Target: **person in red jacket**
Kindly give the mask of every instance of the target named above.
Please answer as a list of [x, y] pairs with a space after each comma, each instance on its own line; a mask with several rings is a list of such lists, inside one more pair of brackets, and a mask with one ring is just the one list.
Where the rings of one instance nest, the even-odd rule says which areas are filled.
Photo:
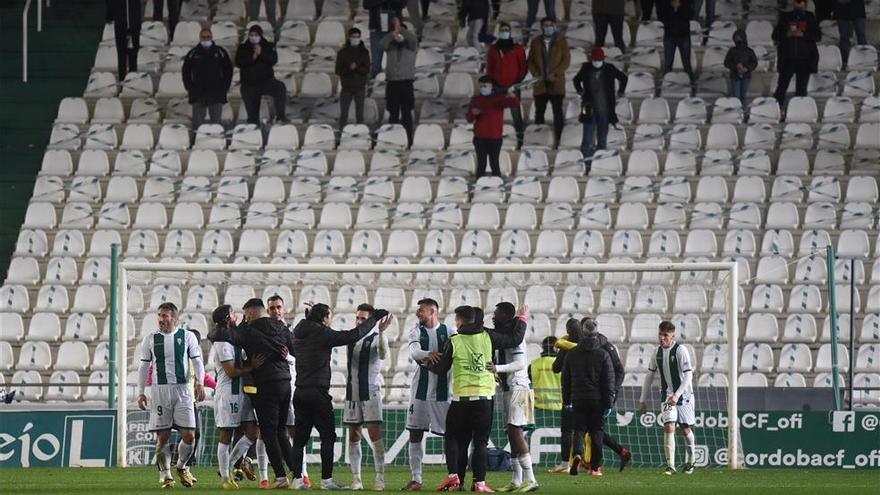
[[[522, 82], [528, 71], [525, 47], [513, 40], [511, 26], [505, 22], [500, 22], [499, 27], [499, 33], [497, 41], [491, 45], [487, 53], [487, 74], [496, 84], [495, 91], [502, 94], [508, 92], [509, 88], [517, 85]], [[522, 145], [524, 130], [524, 125], [520, 105], [511, 108], [511, 113], [517, 136], [518, 146]], [[519, 89], [515, 89], [514, 93], [518, 98], [520, 94]]]
[[474, 124], [474, 146], [477, 157], [477, 168], [476, 175], [478, 179], [484, 175], [486, 171], [487, 159], [490, 164], [493, 176], [501, 176], [499, 160], [503, 134], [503, 113], [505, 108], [513, 108], [519, 105], [519, 98], [511, 92], [500, 94], [494, 91], [495, 84], [492, 78], [485, 75], [479, 78], [479, 94], [471, 98], [466, 115], [467, 121]]

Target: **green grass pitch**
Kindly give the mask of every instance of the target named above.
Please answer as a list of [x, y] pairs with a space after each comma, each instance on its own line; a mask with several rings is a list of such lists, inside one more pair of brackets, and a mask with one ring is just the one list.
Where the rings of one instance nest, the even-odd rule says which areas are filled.
[[[663, 476], [660, 469], [630, 468], [619, 474], [615, 466], [608, 466], [608, 473], [602, 478], [590, 478], [582, 474], [576, 478], [563, 474], [549, 474], [544, 467], [535, 472], [543, 488], [538, 493], [555, 494], [587, 493], [591, 494], [661, 494], [665, 493], [718, 495], [740, 493], [753, 495], [790, 493], [800, 495], [814, 494], [831, 495], [878, 493], [880, 485], [880, 471], [858, 470], [784, 469], [753, 469], [734, 471], [723, 469], [699, 469], [692, 475]], [[0, 469], [0, 494], [153, 494], [159, 492], [156, 468], [139, 467], [126, 469], [110, 468], [10, 468]], [[215, 468], [197, 468], [193, 471], [199, 481], [195, 487], [188, 489], [177, 484], [171, 493], [229, 493], [220, 489]], [[408, 469], [395, 467], [386, 472], [386, 492], [396, 492], [409, 478]], [[445, 471], [438, 467], [430, 467], [425, 472], [425, 491], [432, 491], [442, 480]], [[492, 472], [487, 479], [491, 486], [498, 487], [509, 482], [509, 473]], [[336, 466], [336, 479], [346, 483], [352, 479], [347, 466]], [[370, 487], [373, 479], [372, 470], [366, 465], [363, 470], [365, 486]], [[259, 491], [256, 483], [245, 480], [240, 491]]]

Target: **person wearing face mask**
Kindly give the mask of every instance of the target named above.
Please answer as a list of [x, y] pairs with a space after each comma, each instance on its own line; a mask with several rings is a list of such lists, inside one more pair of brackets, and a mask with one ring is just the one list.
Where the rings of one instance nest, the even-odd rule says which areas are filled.
[[[609, 125], [617, 124], [615, 89], [615, 80], [620, 84], [617, 93], [618, 97], [623, 95], [628, 81], [627, 75], [611, 64], [605, 62], [604, 49], [595, 46], [591, 52], [591, 62], [583, 64], [573, 81], [575, 89], [582, 97], [581, 113], [579, 119], [583, 125], [581, 152], [584, 157], [591, 157], [593, 153], [593, 142], [594, 130], [597, 135], [597, 144], [596, 149], [606, 149]], [[586, 162], [589, 170], [590, 163]]]
[[235, 65], [240, 68], [241, 92], [241, 97], [247, 113], [248, 123], [260, 125], [260, 102], [263, 95], [270, 95], [273, 99], [277, 122], [287, 123], [286, 112], [287, 90], [283, 83], [275, 78], [273, 67], [277, 62], [278, 57], [274, 44], [264, 38], [262, 28], [255, 23], [249, 30], [247, 40], [239, 46], [236, 54]]
[[370, 54], [361, 39], [361, 31], [357, 28], [351, 28], [348, 33], [348, 42], [338, 51], [335, 67], [335, 73], [340, 78], [341, 90], [339, 95], [340, 107], [339, 129], [343, 129], [347, 123], [350, 105], [353, 98], [355, 105], [355, 116], [357, 124], [362, 124], [364, 120], [364, 107], [365, 89], [370, 69]]
[[570, 51], [566, 38], [557, 32], [555, 21], [548, 16], [541, 20], [542, 30], [542, 35], [532, 40], [528, 54], [527, 63], [529, 71], [537, 81], [533, 90], [535, 109], [535, 124], [544, 124], [544, 116], [548, 102], [552, 105], [555, 143], [559, 141], [564, 125], [564, 117], [563, 102], [565, 94], [565, 74], [570, 64]]
[[[525, 47], [513, 40], [511, 26], [505, 22], [501, 22], [499, 27], [498, 38], [488, 49], [487, 57], [486, 74], [496, 83], [495, 90], [499, 93], [505, 93], [511, 88], [521, 83], [528, 71]], [[516, 131], [518, 147], [522, 145], [524, 130], [523, 120], [520, 105], [511, 107], [511, 113], [514, 127]], [[514, 93], [518, 98], [520, 94], [519, 89], [514, 89]]]
[[211, 29], [203, 29], [200, 33], [200, 42], [185, 55], [182, 70], [182, 78], [189, 97], [189, 102], [192, 106], [192, 127], [195, 132], [204, 121], [206, 110], [210, 116], [209, 123], [219, 124], [221, 120], [222, 108], [227, 101], [226, 95], [231, 85], [233, 70], [230, 58], [226, 50], [213, 42]]
[[608, 28], [610, 26], [615, 45], [623, 52], [627, 51], [623, 36], [623, 30], [625, 10], [625, 2], [621, 0], [593, 0], [592, 7], [592, 13], [595, 24], [596, 39], [595, 46], [604, 47]]
[[413, 127], [414, 91], [413, 84], [415, 77], [415, 62], [418, 49], [418, 41], [416, 35], [408, 30], [401, 22], [399, 18], [393, 18], [392, 23], [392, 30], [382, 38], [380, 45], [386, 51], [387, 61], [385, 70], [386, 76], [386, 106], [389, 113], [389, 123], [394, 124], [401, 123], [406, 130], [409, 143], [412, 144]]
[[479, 178], [485, 175], [487, 162], [490, 164], [493, 176], [501, 177], [499, 158], [503, 136], [503, 113], [505, 108], [513, 108], [519, 105], [519, 100], [511, 91], [505, 94], [495, 92], [492, 77], [482, 75], [479, 79], [479, 94], [471, 98], [466, 114], [466, 118], [469, 123], [473, 123], [473, 142], [477, 159], [476, 177]]
[[663, 11], [660, 17], [664, 27], [663, 45], [664, 49], [664, 74], [672, 72], [676, 49], [678, 49], [683, 67], [690, 80], [692, 87], [695, 82], [695, 77], [691, 62], [691, 42], [690, 25], [691, 11], [689, 7], [684, 4], [683, 0], [672, 0], [669, 7]]
[[744, 30], [740, 29], [734, 32], [733, 36], [734, 46], [729, 49], [725, 57], [724, 64], [726, 68], [730, 71], [731, 85], [731, 95], [741, 100], [743, 112], [747, 110], [747, 94], [752, 72], [756, 69], [758, 61], [755, 52], [748, 46], [746, 34]]
[[[786, 93], [792, 78], [796, 78], [796, 96], [806, 96], [808, 83], [810, 74], [817, 72], [819, 57], [817, 43], [821, 37], [821, 32], [816, 17], [812, 12], [806, 11], [806, 0], [793, 0], [793, 10], [780, 13], [779, 18], [772, 35], [773, 40], [777, 43], [777, 58], [778, 84], [774, 95], [781, 109], [785, 108]], [[782, 116], [786, 115], [783, 109]]]

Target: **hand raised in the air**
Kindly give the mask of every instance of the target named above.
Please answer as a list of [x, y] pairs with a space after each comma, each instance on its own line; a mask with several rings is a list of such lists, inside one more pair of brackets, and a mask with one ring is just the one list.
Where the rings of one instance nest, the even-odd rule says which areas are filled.
[[529, 305], [525, 304], [519, 308], [518, 312], [518, 316], [527, 316], [529, 311]]
[[371, 315], [374, 319], [379, 320], [381, 320], [390, 314], [388, 311], [384, 309], [374, 309]]
[[144, 410], [146, 410], [147, 404], [147, 398], [144, 394], [140, 394], [138, 398], [137, 402], [139, 409]]
[[388, 315], [380, 321], [378, 325], [378, 329], [380, 333], [385, 331], [387, 329], [394, 317], [393, 315]]
[[647, 407], [646, 403], [642, 402], [640, 402], [639, 405], [639, 414], [643, 414], [646, 412], [647, 408]]

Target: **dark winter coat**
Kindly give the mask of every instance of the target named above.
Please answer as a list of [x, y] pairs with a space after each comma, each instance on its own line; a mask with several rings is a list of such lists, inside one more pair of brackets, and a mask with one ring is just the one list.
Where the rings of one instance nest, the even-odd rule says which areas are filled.
[[325, 325], [306, 319], [299, 322], [292, 332], [293, 344], [292, 349], [295, 360], [296, 380], [295, 387], [308, 387], [329, 388], [331, 375], [330, 360], [333, 347], [342, 346], [355, 343], [369, 333], [377, 323], [378, 319], [372, 315], [352, 330], [342, 331], [337, 331]]
[[[348, 92], [355, 92], [364, 90], [370, 71], [371, 60], [369, 51], [362, 42], [355, 47], [346, 42], [346, 45], [338, 51], [335, 68], [335, 73], [339, 77], [342, 89]], [[352, 63], [357, 64], [356, 68], [352, 70], [350, 67]]]
[[613, 391], [616, 398], [625, 377], [625, 369], [621, 361], [619, 353], [616, 347], [601, 333], [597, 333], [598, 345], [610, 356], [615, 375], [614, 380], [614, 387]]
[[[811, 12], [794, 10], [781, 13], [777, 24], [773, 32], [773, 39], [777, 44], [777, 71], [793, 71], [805, 64], [809, 67], [811, 73], [817, 72], [819, 55], [816, 43], [821, 39], [821, 32], [815, 15]], [[798, 27], [805, 34], [801, 37], [791, 37], [787, 35], [792, 26]]]
[[[549, 94], [565, 96], [565, 74], [570, 65], [570, 49], [565, 37], [557, 32], [551, 39], [548, 52], [545, 60], [543, 36], [537, 36], [531, 41], [527, 60], [528, 70], [538, 82], [533, 89], [533, 95], [537, 96]], [[545, 79], [545, 62], [547, 69], [547, 74], [551, 79]]]
[[289, 351], [293, 346], [292, 334], [283, 322], [266, 317], [262, 317], [234, 328], [218, 328], [216, 332], [217, 340], [225, 340], [244, 349], [248, 356], [253, 357], [260, 355], [265, 356], [265, 362], [250, 373], [256, 386], [266, 383], [291, 380], [289, 365], [283, 354], [284, 347]]
[[692, 9], [688, 2], [682, 2], [678, 10], [674, 11], [671, 7], [667, 6], [658, 16], [664, 25], [664, 37], [681, 38], [690, 36], [690, 21]]
[[233, 73], [232, 63], [226, 50], [215, 43], [209, 49], [205, 49], [200, 44], [188, 52], [184, 59], [182, 70], [182, 77], [184, 85], [189, 95], [189, 103], [220, 104], [227, 102], [226, 95], [230, 87]]
[[[368, 27], [370, 31], [381, 31], [380, 13], [385, 12], [389, 12], [394, 16], [401, 17], [402, 10], [406, 5], [406, 0], [363, 0], [362, 4], [364, 9], [369, 10], [369, 20]], [[390, 19], [388, 28], [386, 32], [391, 30]]]
[[260, 43], [261, 49], [261, 53], [255, 60], [253, 56], [254, 52], [254, 45], [247, 41], [239, 46], [236, 54], [235, 65], [240, 68], [240, 78], [242, 86], [257, 85], [274, 79], [274, 71], [273, 66], [277, 63], [278, 57], [274, 44], [262, 37]]
[[586, 402], [597, 403], [606, 408], [612, 408], [615, 396], [615, 373], [611, 357], [601, 345], [597, 334], [591, 334], [581, 338], [577, 346], [571, 350], [565, 359], [562, 372], [562, 392], [564, 404], [572, 404], [576, 402]]
[[740, 76], [736, 69], [737, 64], [741, 64], [748, 69], [747, 77], [751, 75], [758, 65], [758, 61], [754, 50], [748, 46], [746, 34], [744, 30], [740, 29], [734, 33], [735, 46], [730, 48], [725, 57], [724, 66], [729, 69], [731, 78], [735, 79]]
[[613, 65], [606, 62], [600, 69], [596, 69], [591, 62], [583, 63], [581, 68], [574, 78], [573, 83], [576, 90], [582, 97], [582, 105], [592, 107], [592, 98], [589, 86], [590, 77], [590, 73], [596, 71], [601, 71], [605, 83], [606, 93], [606, 101], [609, 102], [610, 108], [606, 109], [610, 124], [616, 124], [618, 121], [615, 110], [616, 102], [616, 97], [614, 88], [615, 79], [621, 83], [617, 93], [622, 94], [625, 90], [628, 80], [628, 76]]

